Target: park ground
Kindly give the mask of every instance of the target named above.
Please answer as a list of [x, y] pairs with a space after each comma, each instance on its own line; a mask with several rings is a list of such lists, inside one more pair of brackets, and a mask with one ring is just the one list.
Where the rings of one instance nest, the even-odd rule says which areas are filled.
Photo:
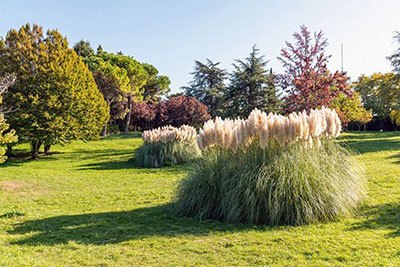
[[376, 133], [346, 133], [341, 140], [352, 149], [358, 151], [357, 158], [365, 164], [368, 178], [368, 197], [354, 216], [335, 222], [294, 227], [273, 227], [229, 224], [213, 221], [202, 221], [176, 217], [170, 208], [174, 190], [187, 173], [188, 165], [154, 169], [135, 168], [132, 163], [133, 152], [142, 142], [138, 135], [115, 136], [92, 142], [74, 142], [63, 147], [55, 146], [52, 155], [42, 156], [36, 161], [28, 160], [22, 155], [28, 147], [22, 146], [17, 148], [17, 157], [0, 166], [0, 266], [79, 266], [83, 265], [112, 266], [140, 265], [169, 266], [183, 265], [238, 266], [260, 265], [275, 266], [289, 265], [342, 266], [400, 266], [400, 132], [380, 132]]

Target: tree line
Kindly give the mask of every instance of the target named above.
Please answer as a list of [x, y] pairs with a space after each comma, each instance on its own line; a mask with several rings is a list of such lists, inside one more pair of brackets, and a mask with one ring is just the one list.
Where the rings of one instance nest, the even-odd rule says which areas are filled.
[[[0, 75], [3, 88], [0, 106], [0, 143], [7, 146], [9, 156], [17, 141], [15, 132], [18, 136], [18, 142], [30, 143], [32, 157], [37, 159], [41, 146], [47, 154], [53, 144], [66, 144], [71, 140], [90, 140], [115, 132], [128, 132], [132, 130], [144, 130], [169, 124], [175, 126], [189, 124], [198, 127], [211, 117], [247, 117], [254, 108], [268, 112], [281, 113], [307, 111], [324, 106], [337, 109], [344, 125], [350, 122], [364, 125], [373, 118], [384, 118], [400, 124], [400, 92], [399, 88], [400, 48], [388, 58], [393, 65], [393, 72], [360, 77], [353, 84], [344, 71], [331, 72], [327, 67], [330, 56], [326, 54], [327, 40], [322, 32], [311, 33], [305, 26], [300, 26], [300, 31], [293, 34], [294, 41], [286, 43], [278, 58], [284, 69], [284, 73], [276, 73], [268, 66], [268, 62], [255, 45], [247, 58], [235, 60], [231, 73], [220, 67], [220, 63], [207, 59], [205, 63], [196, 60], [192, 80], [178, 94], [170, 95], [170, 78], [160, 74], [156, 67], [148, 63], [140, 62], [128, 54], [107, 52], [99, 45], [95, 51], [88, 41], [81, 40], [71, 48], [66, 37], [56, 30], [43, 31], [42, 26], [26, 24], [18, 29], [12, 29], [0, 41]], [[400, 45], [400, 33], [395, 36]]]
[[257, 108], [263, 111], [281, 113], [307, 111], [323, 106], [333, 108], [337, 110], [344, 125], [351, 123], [359, 126], [367, 124], [371, 119], [380, 121], [391, 120], [400, 124], [400, 81], [399, 77], [400, 65], [400, 34], [396, 33], [395, 40], [399, 43], [399, 47], [395, 53], [388, 57], [393, 67], [393, 72], [384, 74], [378, 73], [368, 76], [361, 76], [353, 83], [344, 71], [331, 72], [328, 68], [330, 55], [325, 54], [328, 42], [322, 31], [311, 33], [306, 26], [301, 26], [300, 31], [293, 34], [294, 42], [286, 42], [286, 46], [282, 49], [278, 58], [285, 72], [277, 74], [267, 66], [268, 61], [259, 55], [258, 49], [254, 46], [249, 56], [243, 60], [235, 60], [231, 74], [220, 67], [221, 62], [214, 62], [208, 58], [205, 62], [195, 61], [192, 81], [186, 86], [182, 88], [186, 95], [194, 96], [207, 106], [212, 116], [233, 117], [246, 117], [252, 109]]

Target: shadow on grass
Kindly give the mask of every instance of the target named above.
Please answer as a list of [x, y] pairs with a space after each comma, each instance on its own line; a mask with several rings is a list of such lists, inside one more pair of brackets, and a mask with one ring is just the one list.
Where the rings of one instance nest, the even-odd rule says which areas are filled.
[[386, 237], [400, 237], [400, 203], [387, 203], [385, 204], [372, 206], [368, 206], [363, 209], [362, 212], [366, 218], [366, 220], [355, 224], [350, 230], [356, 230], [373, 229], [371, 230], [380, 229], [387, 229], [392, 231]]
[[400, 137], [399, 133], [396, 132], [390, 135], [386, 134], [385, 136], [377, 138], [366, 138], [364, 139], [359, 136], [356, 138], [352, 138], [347, 136], [340, 141], [343, 145], [362, 154], [367, 153], [373, 152], [390, 151], [396, 151], [400, 150], [400, 140], [386, 139], [392, 137]]
[[0, 168], [11, 167], [16, 166], [20, 166], [26, 163], [28, 163], [34, 161], [54, 161], [59, 159], [56, 155], [63, 154], [65, 153], [56, 151], [48, 154], [40, 153], [39, 152], [38, 159], [32, 159], [30, 152], [27, 150], [18, 149], [14, 149], [13, 151], [13, 155], [12, 156], [8, 158], [6, 162], [0, 165]]
[[264, 226], [238, 225], [224, 223], [213, 221], [206, 221], [202, 222], [188, 218], [184, 218], [176, 217], [172, 209], [172, 204], [142, 208], [129, 211], [110, 212], [75, 215], [66, 215], [24, 222], [16, 225], [13, 230], [9, 230], [8, 233], [18, 235], [25, 234], [29, 234], [29, 237], [13, 242], [10, 244], [27, 245], [49, 245], [64, 244], [70, 241], [87, 244], [111, 244], [157, 236], [160, 237], [171, 237], [191, 235], [207, 235], [213, 232], [235, 232], [250, 229], [269, 230], [275, 228]]
[[395, 160], [395, 163], [400, 164], [400, 153], [393, 155], [387, 158]]

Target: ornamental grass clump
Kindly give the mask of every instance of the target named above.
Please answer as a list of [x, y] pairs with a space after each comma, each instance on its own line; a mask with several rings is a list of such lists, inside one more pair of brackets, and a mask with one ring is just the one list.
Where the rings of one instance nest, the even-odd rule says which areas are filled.
[[341, 125], [339, 118], [334, 110], [324, 108], [308, 113], [292, 113], [287, 116], [265, 113], [255, 109], [247, 119], [224, 120], [220, 118], [206, 122], [197, 137], [199, 146], [203, 151], [203, 155], [199, 160], [195, 161], [187, 179], [183, 180], [178, 189], [176, 197], [177, 212], [182, 215], [196, 217], [203, 220], [212, 219], [236, 223], [248, 223], [272, 225], [297, 225], [334, 220], [344, 215], [351, 214], [363, 198], [365, 193], [364, 169], [345, 148], [334, 142], [334, 138], [340, 135]]
[[141, 167], [146, 167], [155, 168], [169, 165], [189, 162], [197, 158], [202, 154], [198, 146], [196, 140], [197, 133], [195, 128], [185, 125], [184, 125], [178, 128], [170, 126], [166, 126], [144, 132], [142, 136], [144, 143], [136, 152], [135, 159], [136, 164]]

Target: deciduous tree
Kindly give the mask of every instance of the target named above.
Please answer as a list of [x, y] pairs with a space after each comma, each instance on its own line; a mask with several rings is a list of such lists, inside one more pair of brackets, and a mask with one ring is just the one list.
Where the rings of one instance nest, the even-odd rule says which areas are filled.
[[327, 40], [321, 31], [312, 34], [304, 25], [300, 27], [300, 31], [293, 34], [295, 41], [294, 43], [286, 42], [286, 47], [281, 50], [281, 54], [278, 58], [282, 63], [285, 73], [279, 77], [281, 87], [286, 92], [285, 103], [285, 111], [290, 112], [314, 109], [323, 106], [329, 107], [332, 101], [338, 94], [342, 93], [347, 96], [351, 96], [351, 91], [348, 85], [348, 77], [343, 73], [338, 71], [332, 74], [327, 68], [327, 64], [330, 57], [324, 53], [328, 44]]
[[397, 75], [394, 73], [375, 73], [367, 77], [364, 75], [360, 76], [354, 84], [354, 89], [360, 94], [363, 103], [366, 109], [372, 109], [374, 117], [381, 119], [385, 119], [389, 117], [392, 110], [400, 109], [400, 82], [397, 78]]
[[369, 122], [372, 118], [372, 114], [371, 110], [367, 111], [363, 106], [360, 95], [356, 92], [352, 93], [351, 97], [344, 95], [346, 94], [341, 93], [334, 98], [331, 104], [331, 107], [336, 109], [342, 121], [342, 125], [346, 126], [350, 122], [355, 122], [364, 125]]
[[209, 114], [207, 106], [200, 102], [194, 97], [182, 96], [173, 97], [160, 103], [158, 111], [159, 112], [158, 119], [159, 119], [157, 123], [161, 123], [163, 125], [171, 125], [177, 127], [185, 124], [196, 127], [200, 127], [206, 121], [210, 119], [210, 114]]

